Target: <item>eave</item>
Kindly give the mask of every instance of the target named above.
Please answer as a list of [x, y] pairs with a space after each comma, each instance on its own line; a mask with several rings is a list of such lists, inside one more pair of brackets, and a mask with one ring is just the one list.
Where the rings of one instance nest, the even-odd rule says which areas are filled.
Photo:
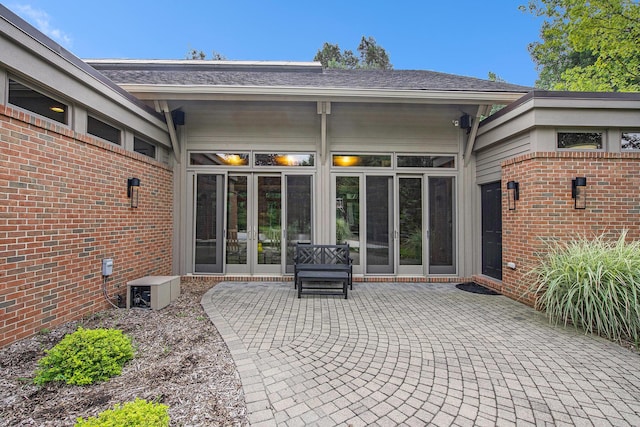
[[522, 97], [524, 92], [493, 92], [471, 91], [414, 90], [369, 89], [345, 88], [289, 87], [263, 86], [239, 86], [183, 85], [129, 84], [119, 84], [122, 88], [138, 98], [144, 100], [177, 100], [256, 101], [311, 101], [396, 103], [443, 104], [465, 104], [469, 105], [488, 104], [508, 104]]

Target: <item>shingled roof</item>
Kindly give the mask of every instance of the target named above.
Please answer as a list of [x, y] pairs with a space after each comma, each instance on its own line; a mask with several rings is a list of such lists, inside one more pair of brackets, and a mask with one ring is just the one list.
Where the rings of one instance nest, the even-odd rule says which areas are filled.
[[336, 88], [391, 90], [443, 91], [506, 92], [526, 93], [532, 90], [530, 87], [424, 70], [351, 70], [323, 69], [318, 63], [293, 63], [213, 61], [195, 61], [87, 60], [86, 62], [117, 84], [154, 85], [185, 85], [259, 87]]

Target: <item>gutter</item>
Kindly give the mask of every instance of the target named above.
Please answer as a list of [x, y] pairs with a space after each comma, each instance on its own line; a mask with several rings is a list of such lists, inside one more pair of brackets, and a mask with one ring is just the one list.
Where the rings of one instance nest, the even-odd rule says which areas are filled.
[[368, 101], [402, 103], [449, 103], [472, 105], [485, 104], [508, 104], [522, 97], [525, 92], [493, 92], [471, 91], [417, 90], [389, 89], [360, 89], [335, 87], [331, 88], [278, 86], [226, 86], [204, 85], [165, 85], [143, 84], [120, 84], [121, 87], [138, 98], [146, 100], [155, 100], [159, 99], [174, 100], [260, 100], [268, 99], [273, 100], [289, 99], [315, 101], [321, 100], [351, 102]]

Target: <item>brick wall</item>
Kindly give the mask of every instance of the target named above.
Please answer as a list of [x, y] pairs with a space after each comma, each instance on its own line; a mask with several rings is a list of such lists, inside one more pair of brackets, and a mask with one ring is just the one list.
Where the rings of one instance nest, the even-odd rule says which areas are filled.
[[[502, 218], [503, 280], [499, 289], [503, 294], [531, 305], [535, 302], [527, 292], [532, 280], [525, 274], [538, 263], [540, 254], [545, 252], [547, 241], [556, 239], [566, 241], [576, 236], [593, 237], [604, 233], [615, 240], [625, 228], [629, 231], [627, 239], [640, 240], [640, 153], [623, 153], [553, 152], [527, 154], [502, 163], [502, 189], [503, 193]], [[587, 177], [587, 195], [586, 210], [574, 209], [574, 201], [571, 197], [571, 180], [579, 176]], [[519, 181], [520, 197], [515, 211], [508, 211], [506, 183], [512, 180]], [[516, 262], [516, 270], [509, 269], [506, 262]]]
[[[0, 106], [0, 347], [40, 331], [103, 309], [109, 306], [102, 293], [101, 259], [114, 258], [114, 273], [107, 282], [108, 295], [125, 294], [127, 281], [147, 275], [170, 275], [172, 262], [172, 171], [166, 166], [144, 156], [72, 131], [5, 106]], [[127, 178], [136, 176], [141, 180], [139, 209], [131, 209], [126, 192]]]

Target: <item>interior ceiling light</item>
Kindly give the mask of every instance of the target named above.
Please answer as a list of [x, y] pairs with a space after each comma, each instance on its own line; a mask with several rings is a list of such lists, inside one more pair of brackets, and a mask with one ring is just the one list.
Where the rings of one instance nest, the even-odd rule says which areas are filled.
[[241, 155], [235, 154], [226, 154], [221, 156], [225, 164], [237, 166], [240, 165], [246, 165], [247, 161], [240, 156]]
[[65, 111], [63, 107], [59, 105], [54, 105], [50, 107], [50, 110], [57, 113], [64, 113], [64, 111]]
[[297, 165], [297, 162], [294, 156], [290, 155], [279, 155], [275, 157], [275, 160], [278, 165], [289, 166], [293, 166]]
[[351, 156], [343, 155], [341, 156], [336, 156], [335, 159], [335, 163], [337, 166], [341, 166], [345, 167], [358, 165], [361, 159], [357, 156]]

